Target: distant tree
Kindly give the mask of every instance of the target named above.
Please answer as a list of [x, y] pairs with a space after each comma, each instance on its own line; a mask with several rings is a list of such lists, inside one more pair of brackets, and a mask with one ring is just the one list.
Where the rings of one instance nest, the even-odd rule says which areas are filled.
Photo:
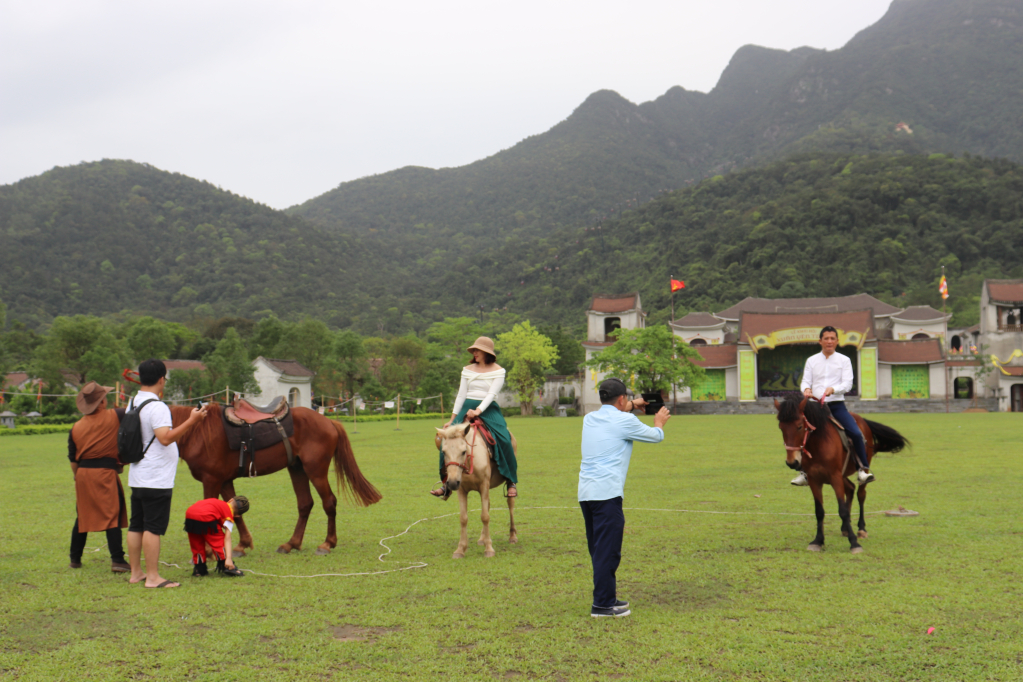
[[203, 361], [209, 373], [211, 383], [209, 392], [213, 393], [229, 388], [233, 391], [258, 394], [260, 390], [254, 378], [254, 367], [248, 356], [245, 346], [238, 332], [232, 328], [228, 328], [214, 351], [205, 357]]
[[98, 318], [82, 315], [72, 317], [56, 317], [43, 343], [35, 351], [33, 369], [52, 389], [62, 388], [64, 383], [63, 371], [70, 372], [79, 384], [94, 380], [111, 386], [130, 364], [129, 353], [125, 344], [114, 337], [112, 331]]
[[2, 387], [3, 377], [8, 371], [11, 364], [11, 359], [7, 350], [5, 329], [6, 327], [6, 306], [0, 298], [0, 387]]
[[441, 322], [435, 322], [428, 328], [427, 333], [428, 338], [435, 342], [453, 356], [469, 358], [465, 350], [481, 335], [481, 327], [476, 319], [469, 317], [462, 317], [452, 318], [448, 317]]
[[362, 342], [362, 338], [354, 332], [346, 330], [338, 333], [335, 339], [333, 357], [339, 378], [340, 390], [339, 395], [344, 398], [350, 398], [357, 390], [359, 380], [368, 373], [368, 366], [367, 354]]
[[251, 319], [240, 317], [225, 316], [213, 321], [205, 328], [203, 336], [219, 340], [223, 338], [228, 328], [234, 328], [241, 338], [245, 339], [251, 336], [256, 325]]
[[128, 330], [127, 339], [127, 344], [135, 361], [140, 362], [151, 358], [162, 359], [169, 359], [178, 346], [174, 335], [166, 324], [151, 317], [147, 316], [138, 319]]
[[318, 372], [323, 361], [327, 359], [333, 350], [334, 336], [323, 322], [312, 318], [306, 318], [300, 322], [285, 328], [280, 340], [273, 350], [273, 357], [284, 359], [295, 360], [314, 372]]
[[255, 360], [258, 356], [272, 357], [273, 350], [280, 342], [285, 330], [285, 324], [274, 315], [259, 319], [249, 343], [249, 351], [250, 359]]
[[538, 331], [549, 338], [557, 348], [559, 357], [553, 368], [553, 373], [561, 375], [569, 375], [576, 374], [585, 360], [585, 351], [579, 341], [563, 330], [562, 326], [560, 324], [553, 326], [539, 326]]
[[558, 358], [558, 351], [549, 338], [540, 333], [526, 321], [514, 326], [511, 331], [499, 335], [495, 345], [505, 362], [512, 363], [512, 367], [506, 376], [506, 381], [515, 392], [520, 404], [521, 415], [533, 414], [533, 401], [537, 392], [543, 386], [543, 376], [552, 369]]
[[617, 377], [637, 391], [649, 393], [665, 391], [670, 393], [673, 385], [679, 389], [691, 386], [704, 377], [704, 370], [692, 361], [700, 357], [695, 349], [677, 339], [673, 339], [673, 334], [666, 325], [658, 325], [641, 329], [621, 330], [617, 331], [617, 341], [586, 363], [587, 367], [606, 373], [610, 377]]
[[426, 355], [426, 343], [412, 335], [392, 338], [388, 343], [384, 356], [385, 361], [380, 370], [382, 383], [392, 392], [413, 395], [417, 392], [421, 380], [429, 365], [429, 361]]
[[211, 376], [207, 370], [197, 369], [189, 370], [175, 370], [171, 372], [166, 385], [166, 394], [175, 399], [189, 400], [212, 394], [213, 390]]

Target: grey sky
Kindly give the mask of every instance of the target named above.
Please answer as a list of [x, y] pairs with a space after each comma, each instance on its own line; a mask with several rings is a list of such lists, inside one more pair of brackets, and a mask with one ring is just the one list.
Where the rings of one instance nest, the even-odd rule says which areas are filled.
[[593, 91], [610, 88], [636, 103], [654, 99], [674, 85], [705, 92], [711, 90], [736, 48], [749, 43], [788, 50], [804, 45], [835, 50], [886, 13], [888, 0], [727, 0], [537, 1], [495, 4], [457, 0], [360, 2], [311, 0], [294, 2], [161, 0], [139, 3], [87, 0], [0, 0], [0, 185], [56, 167], [107, 158], [130, 159], [202, 179], [280, 209], [301, 202], [349, 180], [409, 165], [434, 167], [459, 166], [496, 153], [563, 120]]

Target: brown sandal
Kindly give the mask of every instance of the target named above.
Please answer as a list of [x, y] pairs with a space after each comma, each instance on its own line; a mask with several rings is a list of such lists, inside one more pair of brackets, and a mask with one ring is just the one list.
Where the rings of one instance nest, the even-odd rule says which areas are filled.
[[516, 486], [512, 485], [507, 487], [507, 491], [505, 497], [508, 498], [515, 498], [518, 496]]

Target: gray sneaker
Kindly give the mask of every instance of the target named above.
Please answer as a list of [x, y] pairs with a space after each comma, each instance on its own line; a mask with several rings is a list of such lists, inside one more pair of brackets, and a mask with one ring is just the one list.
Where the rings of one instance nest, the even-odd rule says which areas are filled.
[[808, 480], [804, 472], [800, 472], [796, 478], [791, 481], [791, 484], [795, 486], [808, 486]]
[[631, 612], [627, 604], [624, 606], [619, 606], [603, 607], [591, 606], [591, 617], [622, 617], [629, 616]]

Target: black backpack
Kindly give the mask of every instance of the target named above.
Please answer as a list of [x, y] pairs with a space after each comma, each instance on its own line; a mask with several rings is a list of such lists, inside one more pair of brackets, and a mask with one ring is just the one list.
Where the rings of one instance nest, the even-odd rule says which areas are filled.
[[153, 398], [145, 401], [134, 409], [126, 411], [120, 423], [117, 439], [118, 451], [118, 458], [122, 464], [134, 464], [142, 460], [155, 438], [155, 434], [148, 444], [143, 447], [142, 427], [140, 415], [141, 409], [152, 402], [157, 402], [157, 399]]

